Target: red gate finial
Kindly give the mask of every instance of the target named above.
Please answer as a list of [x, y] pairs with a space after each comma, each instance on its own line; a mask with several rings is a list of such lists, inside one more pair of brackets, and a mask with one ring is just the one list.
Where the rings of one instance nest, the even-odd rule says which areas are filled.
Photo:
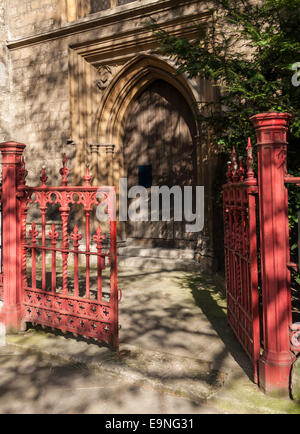
[[62, 175], [62, 185], [67, 187], [68, 183], [67, 177], [70, 171], [70, 169], [66, 167], [67, 159], [66, 155], [64, 152], [62, 163], [63, 161], [63, 166], [60, 170], [60, 174]]
[[98, 226], [96, 233], [97, 234], [93, 236], [93, 240], [97, 243], [97, 249], [101, 252], [103, 245], [103, 240], [105, 239], [105, 235], [102, 235], [102, 231], [100, 226]]
[[233, 162], [229, 161], [227, 163], [227, 170], [226, 174], [227, 180], [228, 183], [232, 182], [232, 163]]
[[29, 236], [31, 237], [31, 241], [32, 245], [35, 245], [37, 241], [37, 237], [39, 233], [36, 229], [36, 226], [34, 222], [33, 222], [30, 230], [29, 231]]
[[256, 185], [257, 183], [257, 179], [256, 181], [253, 165], [254, 162], [253, 157], [253, 148], [251, 143], [251, 139], [249, 136], [248, 140], [248, 144], [246, 149], [247, 151], [247, 164], [246, 162], [247, 168], [247, 174], [246, 183], [249, 185]]
[[55, 224], [52, 224], [51, 231], [49, 231], [48, 235], [51, 240], [51, 243], [54, 245], [56, 245], [57, 239], [59, 238], [59, 234], [56, 230], [56, 228]]
[[78, 226], [76, 225], [75, 224], [73, 232], [71, 234], [71, 238], [73, 241], [73, 245], [75, 248], [79, 247], [79, 241], [82, 240], [82, 236], [79, 232]]
[[40, 179], [42, 183], [43, 188], [44, 187], [46, 186], [46, 181], [47, 183], [48, 177], [46, 175], [46, 169], [45, 165], [43, 165], [42, 170], [42, 177], [41, 175]]
[[84, 177], [86, 187], [87, 186], [91, 186], [91, 182], [90, 182], [92, 178], [92, 177], [89, 171], [89, 167], [90, 166], [86, 165], [86, 173]]

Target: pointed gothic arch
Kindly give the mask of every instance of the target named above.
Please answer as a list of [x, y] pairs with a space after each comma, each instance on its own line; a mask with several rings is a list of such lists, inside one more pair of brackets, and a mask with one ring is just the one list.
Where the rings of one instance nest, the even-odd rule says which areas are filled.
[[[163, 60], [153, 55], [140, 55], [126, 64], [122, 69], [114, 78], [103, 94], [101, 105], [98, 109], [95, 122], [96, 142], [102, 144], [114, 144], [114, 157], [112, 162], [113, 166], [111, 169], [112, 173], [119, 174], [121, 178], [124, 174], [123, 147], [122, 140], [129, 106], [136, 96], [146, 88], [154, 81], [158, 79], [165, 81], [175, 88], [183, 96], [190, 108], [195, 120], [196, 129], [198, 134], [196, 118], [197, 118], [197, 97], [194, 90], [183, 76], [176, 75], [175, 68]], [[113, 182], [115, 183], [118, 181], [114, 175]]]
[[114, 78], [104, 93], [100, 108], [97, 113], [96, 124], [96, 134], [98, 141], [104, 143], [106, 142], [118, 145], [122, 128], [122, 123], [128, 107], [133, 98], [153, 81], [157, 79], [161, 79], [166, 81], [178, 90], [186, 100], [196, 118], [197, 116], [197, 109], [196, 104], [197, 98], [194, 91], [183, 76], [176, 75], [176, 70], [171, 65], [157, 57], [149, 55], [141, 55], [128, 62]]

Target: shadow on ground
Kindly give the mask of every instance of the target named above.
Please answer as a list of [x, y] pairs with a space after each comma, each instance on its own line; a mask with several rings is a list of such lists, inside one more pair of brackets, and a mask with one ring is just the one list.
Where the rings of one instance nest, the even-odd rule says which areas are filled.
[[71, 335], [63, 335], [35, 329], [23, 334], [9, 337], [10, 347], [24, 354], [10, 355], [1, 354], [0, 413], [35, 412], [60, 413], [72, 412], [83, 413], [95, 412], [106, 413], [203, 413], [233, 412], [248, 413], [299, 412], [299, 408], [293, 403], [265, 397], [250, 380], [252, 376], [251, 364], [227, 324], [225, 291], [214, 276], [206, 276], [195, 273], [178, 271], [166, 272], [151, 270], [140, 272], [132, 270], [119, 270], [119, 285], [123, 293], [123, 299], [120, 305], [120, 355], [107, 348], [81, 338], [74, 339]]

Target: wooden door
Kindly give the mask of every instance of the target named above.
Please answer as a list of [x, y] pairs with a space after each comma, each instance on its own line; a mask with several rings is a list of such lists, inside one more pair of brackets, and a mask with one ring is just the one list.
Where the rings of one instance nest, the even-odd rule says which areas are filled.
[[[162, 80], [156, 80], [136, 97], [130, 106], [126, 122], [124, 138], [124, 152], [125, 172], [128, 178], [128, 188], [139, 184], [139, 166], [152, 166], [152, 186], [196, 186], [196, 152], [195, 137], [196, 133], [195, 122], [192, 112], [184, 98], [174, 87]], [[177, 240], [195, 239], [195, 235], [185, 233], [185, 224], [176, 222], [168, 222], [127, 222], [126, 234], [130, 238], [152, 240], [155, 246], [155, 241], [164, 240], [171, 245]]]

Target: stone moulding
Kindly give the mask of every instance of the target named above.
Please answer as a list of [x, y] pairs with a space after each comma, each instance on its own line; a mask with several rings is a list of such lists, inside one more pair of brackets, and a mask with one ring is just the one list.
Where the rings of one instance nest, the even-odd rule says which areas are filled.
[[[174, 7], [174, 0], [167, 0], [160, 2], [147, 2], [142, 4], [136, 5], [135, 2], [127, 4], [126, 7], [120, 6], [87, 16], [71, 23], [67, 23], [61, 27], [42, 33], [35, 35], [31, 35], [27, 37], [8, 41], [6, 43], [8, 49], [12, 50], [53, 40], [77, 34], [112, 24], [125, 22], [132, 19], [145, 18], [150, 17], [154, 14], [158, 14], [163, 15], [176, 7], [177, 9], [186, 5], [190, 6], [194, 4], [199, 4], [199, 0], [179, 0]], [[177, 14], [176, 20], [181, 22], [188, 18], [193, 18]], [[201, 6], [201, 14], [203, 14], [207, 8]]]

